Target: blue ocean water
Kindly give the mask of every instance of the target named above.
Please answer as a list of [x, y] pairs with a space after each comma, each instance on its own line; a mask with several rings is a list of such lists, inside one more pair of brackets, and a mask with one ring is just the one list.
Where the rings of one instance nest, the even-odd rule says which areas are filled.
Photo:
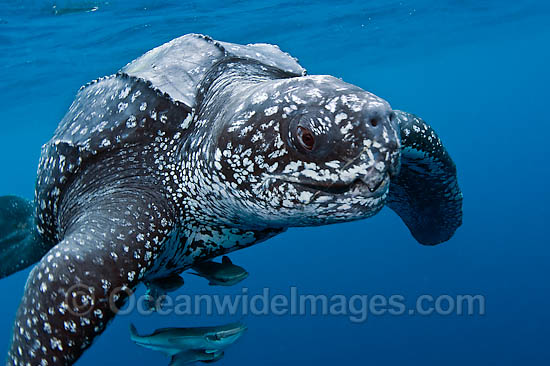
[[[384, 295], [402, 295], [411, 305], [419, 295], [481, 295], [485, 300], [485, 315], [369, 315], [365, 322], [353, 323], [347, 316], [295, 315], [145, 316], [135, 313], [118, 317], [80, 360], [77, 365], [168, 364], [164, 356], [132, 344], [127, 327], [131, 321], [143, 332], [160, 327], [210, 325], [241, 319], [250, 328], [241, 340], [227, 351], [221, 365], [341, 364], [430, 365], [537, 365], [549, 363], [550, 293], [550, 243], [547, 232], [550, 206], [548, 148], [550, 64], [550, 3], [543, 1], [455, 1], [209, 1], [4, 1], [0, 2], [0, 104], [1, 118], [0, 151], [0, 195], [15, 194], [32, 199], [40, 146], [49, 139], [80, 86], [93, 79], [110, 74], [149, 49], [191, 31], [234, 43], [272, 42], [298, 58], [310, 74], [332, 74], [387, 99], [393, 107], [420, 115], [436, 129], [457, 165], [464, 198], [464, 224], [450, 241], [435, 247], [419, 246], [396, 214], [387, 209], [369, 220], [323, 227], [293, 229], [260, 245], [232, 254], [232, 259], [252, 273], [248, 279], [234, 288], [208, 287], [204, 280], [188, 276], [180, 294], [241, 294], [244, 285], [252, 296], [268, 288], [274, 294], [288, 294], [294, 285], [301, 294]], [[12, 324], [29, 269], [0, 281], [0, 350], [5, 355], [9, 342]]]

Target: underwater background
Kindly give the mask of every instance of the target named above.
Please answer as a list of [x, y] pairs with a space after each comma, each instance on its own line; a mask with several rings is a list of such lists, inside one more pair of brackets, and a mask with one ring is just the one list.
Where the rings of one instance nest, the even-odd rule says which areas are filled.
[[[131, 321], [143, 334], [160, 327], [212, 325], [241, 320], [250, 328], [219, 363], [223, 365], [383, 364], [388, 365], [550, 365], [550, 241], [548, 237], [550, 196], [549, 189], [550, 70], [550, 1], [509, 1], [459, 0], [435, 1], [141, 1], [0, 1], [0, 195], [14, 194], [32, 199], [40, 146], [49, 139], [82, 84], [115, 71], [150, 49], [185, 33], [204, 33], [216, 39], [242, 44], [258, 42], [272, 43], [299, 59], [309, 74], [330, 74], [357, 85], [389, 101], [392, 106], [421, 116], [437, 131], [457, 165], [460, 184], [464, 194], [464, 224], [450, 241], [432, 248], [417, 244], [397, 215], [388, 209], [368, 220], [315, 228], [291, 229], [274, 239], [231, 255], [232, 261], [250, 271], [250, 278], [232, 288], [209, 287], [202, 278], [184, 275], [186, 283], [178, 294], [242, 294], [244, 286], [250, 294], [261, 294], [266, 287], [274, 294], [288, 294], [294, 285], [301, 294], [384, 295], [402, 295], [411, 307], [420, 295], [481, 295], [485, 300], [485, 314], [463, 315], [369, 315], [365, 322], [352, 322], [348, 316], [320, 315], [142, 315], [135, 313], [117, 317], [76, 365], [166, 365], [169, 361], [162, 354], [138, 347], [130, 341], [128, 328]], [[29, 269], [0, 281], [0, 358], [6, 355], [15, 314]]]

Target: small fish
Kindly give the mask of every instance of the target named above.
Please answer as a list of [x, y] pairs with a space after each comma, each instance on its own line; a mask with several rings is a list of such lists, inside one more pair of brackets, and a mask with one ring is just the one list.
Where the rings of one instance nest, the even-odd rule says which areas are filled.
[[176, 366], [189, 364], [197, 362], [210, 363], [216, 362], [220, 360], [224, 355], [224, 351], [214, 351], [210, 352], [202, 350], [198, 351], [184, 351], [172, 356], [169, 366]]
[[146, 310], [158, 311], [162, 309], [162, 303], [167, 293], [175, 291], [181, 287], [184, 283], [183, 278], [177, 274], [173, 274], [168, 276], [154, 279], [149, 281], [145, 281], [145, 286], [147, 286], [147, 290], [145, 293], [146, 300], [144, 304]]
[[184, 285], [184, 280], [179, 274], [173, 274], [168, 276], [160, 278], [156, 278], [150, 281], [146, 281], [146, 285], [149, 287], [154, 287], [167, 293], [172, 292], [177, 290]]
[[182, 328], [164, 328], [155, 330], [152, 334], [144, 336], [139, 335], [136, 328], [132, 323], [130, 326], [131, 340], [140, 346], [164, 353], [171, 357], [170, 366], [176, 366], [183, 365], [199, 361], [204, 362], [215, 362], [222, 358], [224, 354], [224, 350], [240, 338], [247, 329], [246, 325], [238, 322], [220, 326], [208, 327]]
[[221, 263], [210, 261], [202, 262], [191, 267], [198, 273], [190, 273], [207, 279], [208, 279], [211, 286], [232, 286], [242, 281], [248, 277], [249, 273], [243, 268], [233, 264], [231, 260], [227, 256], [223, 256]]
[[146, 310], [159, 311], [162, 307], [162, 300], [168, 292], [172, 292], [177, 290], [184, 285], [184, 280], [179, 274], [173, 274], [168, 276], [160, 278], [156, 278], [152, 280], [144, 282], [147, 288], [146, 295], [146, 302], [144, 303]]

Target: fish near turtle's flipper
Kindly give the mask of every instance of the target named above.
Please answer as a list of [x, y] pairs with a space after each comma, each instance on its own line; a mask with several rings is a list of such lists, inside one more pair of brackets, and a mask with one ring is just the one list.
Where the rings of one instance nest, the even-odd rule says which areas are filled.
[[213, 363], [217, 362], [223, 358], [224, 356], [224, 352], [222, 351], [217, 351], [215, 352], [210, 354], [212, 358], [207, 360], [201, 360], [202, 363]]
[[35, 209], [32, 203], [22, 198], [11, 196], [2, 196], [0, 199], [0, 278], [6, 277], [35, 263], [52, 247], [43, 241], [37, 230], [34, 218]]
[[16, 317], [7, 365], [72, 365], [91, 344], [95, 337], [101, 334], [129, 294], [153, 264], [163, 241], [172, 229], [173, 215], [169, 206], [149, 192], [141, 192], [134, 188], [118, 192], [110, 187], [101, 192], [96, 192], [94, 200], [79, 200], [78, 215], [71, 216], [62, 241], [49, 251], [30, 273]]
[[456, 168], [454, 163], [433, 129], [417, 116], [401, 111], [394, 111], [401, 133], [402, 152], [401, 157], [401, 168], [399, 174], [391, 179], [387, 205], [400, 216], [418, 242], [425, 245], [435, 245], [450, 239], [462, 222], [462, 194], [458, 184]]
[[223, 358], [225, 352], [217, 350], [212, 352], [204, 350], [186, 350], [188, 351], [183, 351], [173, 356], [172, 357], [169, 366], [179, 366], [192, 364], [196, 362], [209, 363], [213, 363], [218, 361]]

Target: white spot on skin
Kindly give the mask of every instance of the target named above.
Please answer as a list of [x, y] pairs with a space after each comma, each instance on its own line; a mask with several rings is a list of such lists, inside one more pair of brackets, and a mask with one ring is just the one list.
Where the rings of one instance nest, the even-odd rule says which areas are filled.
[[326, 109], [333, 113], [336, 111], [336, 105], [338, 100], [337, 96], [336, 98], [334, 98], [328, 103], [325, 106]]
[[353, 129], [353, 124], [350, 122], [348, 122], [346, 126], [342, 127], [340, 130], [343, 136], [344, 135], [345, 135]]
[[347, 119], [348, 117], [349, 116], [345, 113], [341, 112], [342, 113], [338, 113], [335, 117], [335, 122], [337, 125], [343, 120]]
[[61, 351], [63, 351], [62, 343], [58, 338], [54, 337], [52, 337], [50, 341], [51, 343], [51, 347], [53, 350], [57, 349]]
[[121, 91], [119, 95], [119, 99], [123, 99], [127, 97], [128, 96], [130, 91], [131, 91], [131, 88], [129, 87], [127, 87]]
[[292, 101], [297, 104], [299, 105], [302, 104], [306, 104], [306, 101], [305, 101], [297, 96], [293, 94], [291, 97]]
[[312, 192], [302, 191], [298, 197], [299, 200], [303, 203], [309, 203], [314, 194], [310, 193]]
[[259, 93], [253, 96], [252, 101], [253, 104], [257, 104], [262, 103], [268, 99], [268, 97], [267, 93], [263, 92], [261, 93]]
[[126, 123], [127, 128], [133, 128], [137, 126], [137, 121], [135, 116], [133, 115], [131, 116], [130, 116]]
[[128, 107], [128, 103], [126, 103], [120, 102], [118, 105], [118, 113], [120, 113], [124, 111]]
[[265, 117], [266, 116], [270, 116], [278, 112], [278, 106], [273, 106], [264, 110]]
[[67, 320], [69, 321], [64, 321], [64, 328], [72, 333], [76, 333], [77, 326], [75, 322], [71, 320]]
[[137, 90], [138, 91], [134, 92], [131, 99], [132, 103], [134, 103], [137, 98], [141, 95], [141, 91]]

